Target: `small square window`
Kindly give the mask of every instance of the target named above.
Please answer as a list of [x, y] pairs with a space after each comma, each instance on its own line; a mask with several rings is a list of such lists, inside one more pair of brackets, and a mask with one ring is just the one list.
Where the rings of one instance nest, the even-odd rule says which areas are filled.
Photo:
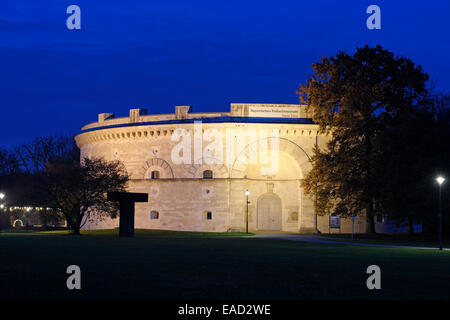
[[151, 211], [150, 215], [150, 219], [159, 219], [159, 212], [157, 211]]
[[213, 174], [212, 170], [207, 170], [203, 171], [203, 178], [206, 179], [211, 179], [213, 178]]
[[152, 171], [151, 174], [151, 179], [159, 179], [160, 177], [160, 172], [158, 171]]
[[212, 220], [212, 212], [210, 211], [205, 211], [203, 215], [204, 220]]

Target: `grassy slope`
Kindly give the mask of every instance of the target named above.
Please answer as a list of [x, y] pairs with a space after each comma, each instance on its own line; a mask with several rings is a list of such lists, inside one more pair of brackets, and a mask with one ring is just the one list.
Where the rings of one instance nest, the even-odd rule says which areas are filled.
[[[253, 233], [237, 232], [202, 232], [180, 231], [157, 230], [149, 229], [135, 229], [135, 236], [143, 237], [147, 236], [156, 237], [210, 237], [246, 236], [250, 236], [254, 235]], [[118, 229], [101, 229], [99, 230], [81, 230], [82, 235], [112, 236], [116, 236], [120, 233]], [[43, 231], [39, 233], [42, 234], [69, 235], [69, 231]]]
[[[162, 232], [157, 235], [139, 235], [135, 238], [121, 238], [105, 235], [78, 236], [35, 234], [0, 235], [0, 280], [1, 286], [0, 299], [46, 299], [86, 298], [119, 299], [356, 299], [405, 299], [416, 298], [429, 299], [450, 298], [450, 252], [440, 252], [433, 250], [423, 250], [325, 245], [269, 239], [177, 236]], [[382, 291], [367, 291], [365, 284], [367, 277], [365, 270], [369, 264], [378, 264], [382, 271]], [[71, 264], [80, 265], [82, 272], [82, 291], [70, 291], [66, 289], [66, 267]]]

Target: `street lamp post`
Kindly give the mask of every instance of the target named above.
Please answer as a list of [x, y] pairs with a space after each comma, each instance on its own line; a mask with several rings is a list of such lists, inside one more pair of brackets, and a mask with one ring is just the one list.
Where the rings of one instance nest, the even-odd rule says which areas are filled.
[[250, 194], [250, 193], [247, 188], [245, 193], [246, 197], [246, 232], [248, 235], [248, 206], [250, 202], [249, 202], [248, 198]]
[[354, 238], [354, 227], [355, 217], [356, 216], [352, 215], [352, 241]]
[[445, 178], [444, 178], [440, 176], [436, 178], [436, 180], [439, 185], [439, 228], [440, 246], [440, 250], [444, 249], [443, 248], [443, 246], [442, 241], [443, 243], [442, 236], [442, 185], [445, 181]]
[[[4, 207], [5, 207], [3, 203], [0, 203], [0, 233], [1, 231], [1, 227], [2, 221], [1, 210], [2, 212]], [[7, 196], [2, 192], [0, 192], [0, 202], [4, 201], [2, 200]]]

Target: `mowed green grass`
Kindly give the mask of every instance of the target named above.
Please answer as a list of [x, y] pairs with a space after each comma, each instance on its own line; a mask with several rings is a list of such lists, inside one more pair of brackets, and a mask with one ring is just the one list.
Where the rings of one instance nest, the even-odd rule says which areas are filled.
[[[156, 230], [146, 229], [135, 229], [135, 236], [142, 237], [150, 236], [153, 237], [206, 237], [210, 238], [213, 237], [246, 236], [253, 236], [253, 233], [237, 232], [203, 232], [181, 231]], [[118, 236], [119, 232], [118, 228], [114, 229], [88, 230], [80, 230], [81, 235], [100, 236]], [[67, 235], [71, 235], [69, 231], [61, 230], [56, 231], [41, 231], [40, 234]]]
[[[302, 299], [450, 299], [450, 252], [430, 250], [316, 244], [282, 240], [247, 237], [226, 237], [221, 234], [185, 233], [157, 231], [151, 232], [138, 231], [135, 238], [120, 238], [106, 231], [77, 236], [56, 233], [44, 233], [0, 235], [0, 299], [156, 299], [160, 300], [223, 299], [281, 299], [285, 300]], [[66, 287], [66, 267], [74, 264], [80, 266], [82, 273], [82, 289], [69, 291]], [[366, 286], [366, 268], [373, 264], [379, 265], [382, 273], [381, 290], [368, 290]]]
[[[411, 246], [422, 247], [439, 248], [440, 243], [439, 242], [438, 234], [431, 235], [421, 234], [407, 235], [409, 234], [375, 234], [371, 235], [363, 234], [356, 234], [352, 240], [351, 238], [351, 234], [322, 234], [328, 240], [332, 240], [348, 242], [363, 243], [377, 244], [386, 245]], [[443, 248], [450, 248], [450, 243], [449, 239], [445, 238], [443, 240]]]

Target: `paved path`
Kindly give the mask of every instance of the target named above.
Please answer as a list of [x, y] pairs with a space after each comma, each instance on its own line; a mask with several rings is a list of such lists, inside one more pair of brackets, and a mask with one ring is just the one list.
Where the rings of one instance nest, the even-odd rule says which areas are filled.
[[[303, 242], [318, 243], [338, 245], [349, 245], [360, 246], [383, 247], [399, 248], [416, 249], [421, 249], [434, 250], [439, 249], [434, 247], [427, 247], [411, 246], [399, 245], [381, 244], [369, 243], [357, 242], [350, 240], [336, 240], [329, 238], [321, 236], [311, 235], [289, 234], [284, 234], [271, 233], [267, 234], [258, 234], [248, 238], [260, 238], [277, 239]], [[449, 248], [443, 248], [443, 250], [449, 251]]]

